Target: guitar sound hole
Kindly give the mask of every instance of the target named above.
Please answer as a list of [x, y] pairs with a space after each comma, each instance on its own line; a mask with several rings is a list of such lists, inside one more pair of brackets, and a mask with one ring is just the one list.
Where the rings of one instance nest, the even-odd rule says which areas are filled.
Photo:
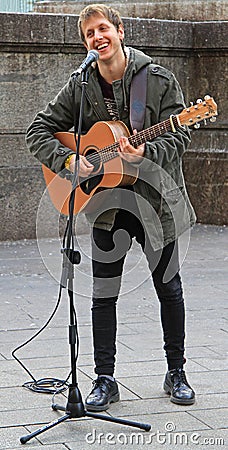
[[97, 187], [101, 182], [104, 174], [103, 165], [101, 162], [98, 152], [93, 149], [89, 149], [86, 153], [86, 159], [92, 164], [93, 164], [94, 168], [91, 174], [88, 178], [81, 178], [80, 181], [80, 187], [85, 194], [89, 196], [93, 189]]
[[87, 160], [94, 166], [93, 173], [100, 172], [100, 170], [102, 166], [101, 160], [98, 152], [92, 148], [88, 150], [87, 150], [85, 155]]

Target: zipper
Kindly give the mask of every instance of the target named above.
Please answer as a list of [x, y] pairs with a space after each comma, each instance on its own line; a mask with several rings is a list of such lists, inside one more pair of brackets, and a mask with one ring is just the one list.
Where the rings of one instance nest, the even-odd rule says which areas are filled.
[[160, 193], [160, 204], [158, 212], [158, 217], [161, 217], [162, 213], [163, 203], [163, 196], [164, 188], [164, 184], [161, 180], [160, 185], [161, 190]]

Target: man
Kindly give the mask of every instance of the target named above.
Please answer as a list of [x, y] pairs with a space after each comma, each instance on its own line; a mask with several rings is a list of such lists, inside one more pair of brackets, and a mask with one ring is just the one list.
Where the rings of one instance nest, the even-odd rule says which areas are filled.
[[[195, 402], [195, 393], [188, 383], [183, 368], [185, 361], [184, 352], [185, 324], [184, 304], [178, 257], [178, 236], [195, 223], [195, 216], [186, 192], [181, 165], [181, 160], [190, 140], [188, 130], [178, 125], [175, 130], [173, 123], [171, 129], [153, 139], [149, 139], [137, 146], [131, 145], [127, 137], [122, 135], [119, 139], [119, 157], [138, 170], [138, 177], [133, 185], [111, 190], [109, 201], [103, 204], [108, 205], [94, 215], [88, 215], [89, 220], [93, 222], [92, 244], [93, 294], [92, 316], [96, 381], [85, 402], [87, 409], [93, 411], [102, 411], [107, 409], [111, 403], [119, 400], [119, 392], [117, 383], [114, 377], [116, 345], [116, 307], [125, 257], [134, 237], [139, 242], [146, 255], [157, 295], [161, 305], [161, 318], [168, 369], [165, 377], [164, 388], [173, 403], [187, 405]], [[89, 77], [85, 102], [82, 128], [85, 133], [98, 121], [121, 120], [131, 131], [130, 114], [130, 90], [132, 79], [143, 67], [147, 67], [147, 90], [144, 129], [163, 121], [174, 115], [179, 114], [184, 108], [183, 96], [179, 85], [173, 74], [168, 70], [152, 63], [151, 59], [140, 51], [124, 46], [124, 27], [118, 12], [112, 8], [101, 4], [96, 4], [85, 7], [80, 15], [78, 24], [80, 36], [87, 50], [95, 50], [100, 54], [96, 64], [89, 68]], [[77, 125], [81, 95], [81, 76], [70, 79], [53, 101], [48, 104], [45, 110], [37, 114], [27, 133], [27, 143], [30, 150], [37, 158], [54, 172], [59, 173], [65, 169], [74, 171], [75, 155], [71, 149], [65, 147], [52, 135], [56, 132], [69, 130], [73, 126], [75, 116]], [[83, 179], [92, 175], [94, 165], [84, 156], [79, 157], [79, 176]], [[138, 130], [131, 130], [135, 135]]]

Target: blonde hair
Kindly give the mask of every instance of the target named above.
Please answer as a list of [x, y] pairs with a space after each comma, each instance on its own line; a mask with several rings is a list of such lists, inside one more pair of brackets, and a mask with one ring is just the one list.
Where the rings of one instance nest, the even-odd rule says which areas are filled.
[[122, 20], [118, 11], [111, 7], [103, 4], [92, 4], [87, 6], [81, 11], [81, 12], [79, 16], [78, 25], [78, 32], [82, 42], [85, 42], [85, 37], [82, 28], [83, 23], [87, 21], [88, 19], [94, 15], [99, 14], [105, 17], [108, 21], [114, 25], [118, 32], [120, 24], [123, 25], [123, 24]]

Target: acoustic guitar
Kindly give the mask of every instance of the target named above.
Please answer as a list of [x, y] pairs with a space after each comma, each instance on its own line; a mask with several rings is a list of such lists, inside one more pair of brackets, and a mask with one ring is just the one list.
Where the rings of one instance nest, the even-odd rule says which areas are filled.
[[[170, 116], [168, 119], [139, 132], [135, 135], [130, 135], [129, 130], [123, 122], [119, 121], [103, 121], [95, 123], [86, 134], [81, 136], [80, 147], [80, 154], [86, 157], [89, 162], [93, 164], [94, 168], [92, 172], [88, 178], [79, 178], [75, 191], [74, 215], [75, 214], [89, 210], [89, 203], [94, 195], [102, 190], [113, 188], [120, 186], [132, 185], [136, 182], [138, 175], [138, 168], [122, 159], [119, 155], [118, 149], [119, 147], [118, 141], [121, 136], [127, 136], [131, 145], [136, 147], [159, 136], [169, 131], [174, 132], [180, 127], [193, 125], [198, 128], [199, 122], [208, 118], [212, 121], [216, 121], [217, 110], [217, 106], [213, 98], [207, 95], [203, 100], [198, 100], [196, 104], [186, 108], [179, 114]], [[53, 172], [44, 165], [42, 165], [43, 174], [51, 200], [56, 209], [63, 214], [69, 215], [69, 200], [72, 189], [72, 183], [69, 179], [60, 177]], [[76, 152], [76, 145], [74, 133], [70, 132], [57, 132], [54, 136], [65, 146]], [[93, 208], [96, 207], [96, 201], [93, 197]]]

